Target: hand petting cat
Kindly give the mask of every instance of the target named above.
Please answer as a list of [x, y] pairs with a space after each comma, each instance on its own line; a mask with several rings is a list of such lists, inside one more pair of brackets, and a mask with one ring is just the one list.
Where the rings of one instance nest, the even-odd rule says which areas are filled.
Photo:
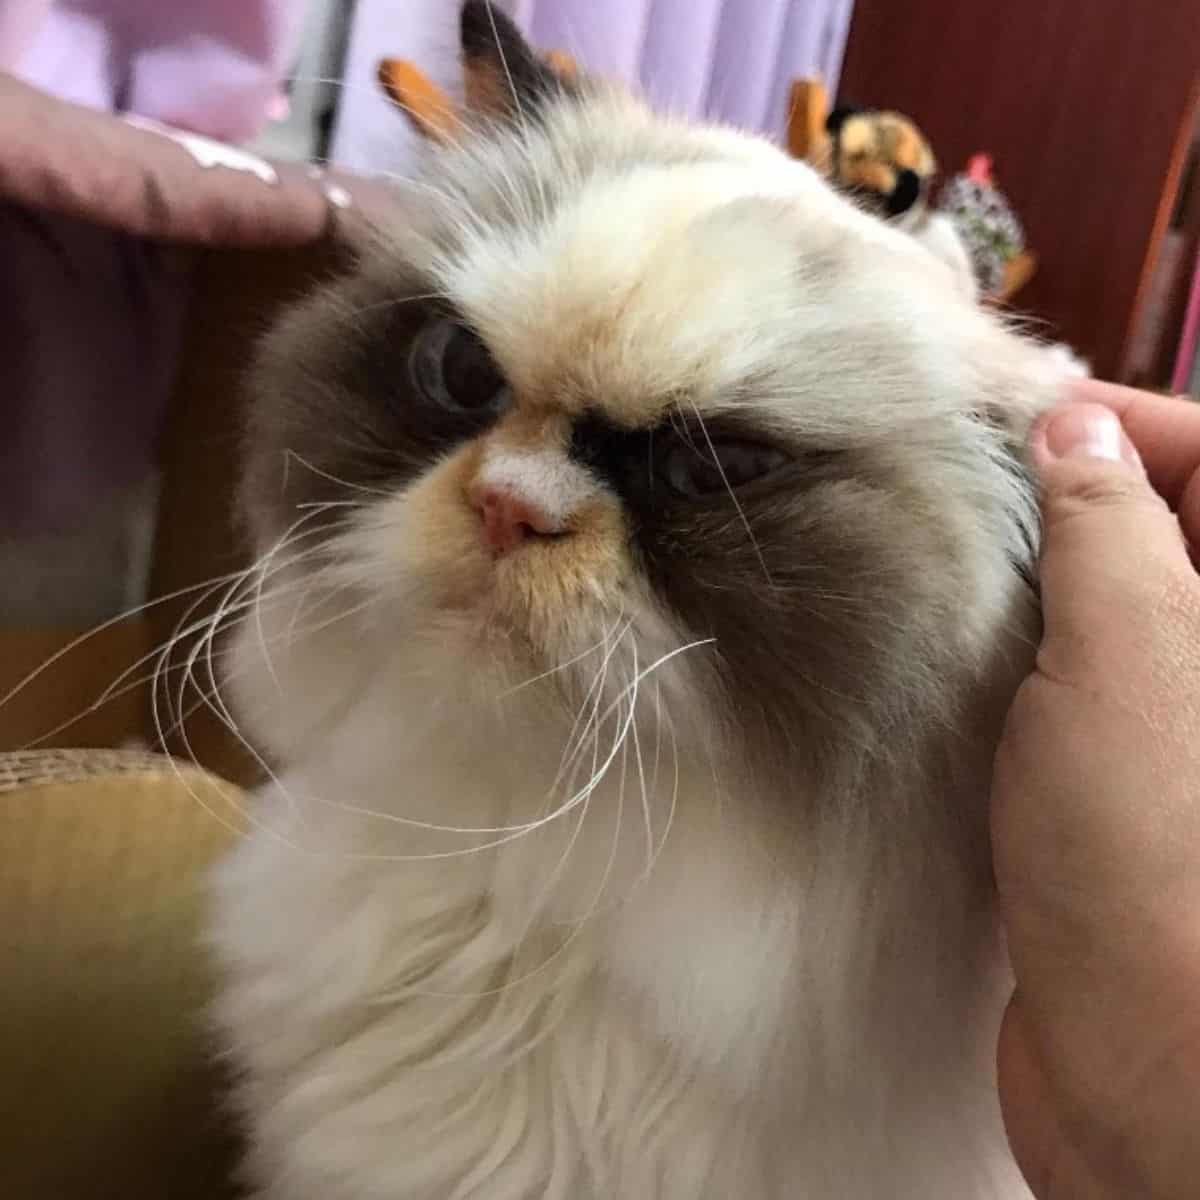
[[998, 1042], [1001, 1100], [1011, 1145], [1038, 1199], [1195, 1196], [1200, 1167], [1196, 1117], [1200, 1080], [1200, 584], [1189, 550], [1200, 546], [1200, 406], [1089, 381], [1074, 385], [1072, 401], [1047, 413], [1034, 428], [1030, 447], [1043, 487], [1044, 540], [1040, 567], [1045, 628], [1035, 670], [1018, 692], [998, 754], [992, 808], [995, 869], [1017, 984]]

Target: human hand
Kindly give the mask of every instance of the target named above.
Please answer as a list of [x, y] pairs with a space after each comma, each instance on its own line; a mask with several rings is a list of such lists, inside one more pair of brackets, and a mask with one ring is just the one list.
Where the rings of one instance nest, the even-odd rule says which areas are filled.
[[995, 871], [1017, 988], [1003, 1023], [998, 1052], [1001, 1103], [1011, 1146], [1038, 1200], [1172, 1199], [1200, 1195], [1200, 581], [1188, 552], [1200, 548], [1200, 406], [1086, 380], [1074, 386], [1073, 401], [1048, 413], [1036, 426], [1030, 444], [1043, 487], [1044, 539], [1040, 569], [1045, 627], [1035, 669], [1015, 698], [996, 762], [991, 815]]

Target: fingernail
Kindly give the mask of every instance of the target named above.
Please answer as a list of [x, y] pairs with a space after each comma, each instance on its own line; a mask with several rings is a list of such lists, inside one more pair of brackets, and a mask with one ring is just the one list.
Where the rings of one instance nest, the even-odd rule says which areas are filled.
[[1099, 405], [1077, 402], [1054, 410], [1047, 419], [1044, 428], [1044, 444], [1049, 457], [1056, 459], [1083, 458], [1125, 462], [1139, 468], [1141, 464], [1136, 451], [1123, 432], [1119, 419], [1111, 410]]

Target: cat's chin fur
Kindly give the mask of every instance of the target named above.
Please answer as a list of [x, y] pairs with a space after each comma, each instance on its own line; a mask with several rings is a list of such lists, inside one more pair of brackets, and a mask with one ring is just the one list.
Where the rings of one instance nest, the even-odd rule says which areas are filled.
[[[258, 796], [257, 829], [218, 870], [211, 938], [231, 977], [217, 1014], [247, 1072], [237, 1094], [255, 1129], [249, 1174], [270, 1200], [749, 1200], [995, 1198], [1027, 1195], [1006, 1150], [992, 1079], [992, 1051], [1008, 983], [987, 896], [986, 848], [978, 820], [999, 709], [982, 700], [978, 736], [909, 770], [909, 752], [864, 777], [828, 780], [845, 795], [807, 796], [821, 781], [754, 770], [672, 683], [667, 663], [661, 709], [670, 726], [643, 719], [637, 729], [647, 805], [633, 769], [600, 784], [583, 810], [494, 849], [462, 854], [504, 834], [453, 835], [396, 824], [396, 818], [487, 830], [536, 820], [572, 727], [544, 681], [490, 703], [510, 685], [505, 669], [452, 684], [470, 637], [450, 624], [381, 662], [348, 635], [242, 676], [240, 702], [253, 730], [289, 764]], [[243, 627], [237, 653], [248, 667], [278, 632]], [[613, 678], [631, 679], [627, 645], [608, 645]], [[601, 730], [600, 765], [624, 714], [615, 712]], [[1002, 670], [995, 696], [1012, 689]], [[931, 813], [930, 790], [946, 797]]]

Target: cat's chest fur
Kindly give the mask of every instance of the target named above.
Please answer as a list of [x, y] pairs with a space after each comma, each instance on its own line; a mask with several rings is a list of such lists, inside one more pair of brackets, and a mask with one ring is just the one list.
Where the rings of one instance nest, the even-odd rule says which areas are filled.
[[[292, 772], [282, 780], [290, 797], [323, 796], [303, 828], [291, 824], [292, 803], [272, 788], [261, 799], [261, 825], [222, 867], [216, 879], [213, 941], [230, 977], [217, 1017], [249, 1072], [240, 1094], [256, 1132], [250, 1168], [273, 1200], [541, 1200], [780, 1200], [1022, 1196], [1014, 1168], [1007, 1164], [986, 1061], [998, 990], [980, 987], [980, 928], [952, 908], [972, 901], [970, 890], [934, 897], [923, 879], [894, 873], [887, 854], [856, 862], [845, 842], [814, 847], [801, 872], [729, 824], [728, 795], [704, 794], [707, 766], [671, 782], [670, 796], [686, 795], [692, 818], [658, 848], [649, 875], [638, 831], [666, 811], [651, 801], [646, 814], [612, 784], [596, 790], [587, 816], [548, 836], [442, 858], [443, 835], [423, 829], [361, 841], [361, 823], [335, 806], [376, 809], [381, 795], [335, 794], [330, 772]], [[422, 816], [437, 813], [439, 787], [464, 789], [464, 767], [448, 768], [442, 783], [418, 763], [411, 781], [423, 789]], [[544, 897], [571, 836], [570, 871], [547, 911]], [[489, 806], [481, 802], [474, 819], [486, 828]]]

